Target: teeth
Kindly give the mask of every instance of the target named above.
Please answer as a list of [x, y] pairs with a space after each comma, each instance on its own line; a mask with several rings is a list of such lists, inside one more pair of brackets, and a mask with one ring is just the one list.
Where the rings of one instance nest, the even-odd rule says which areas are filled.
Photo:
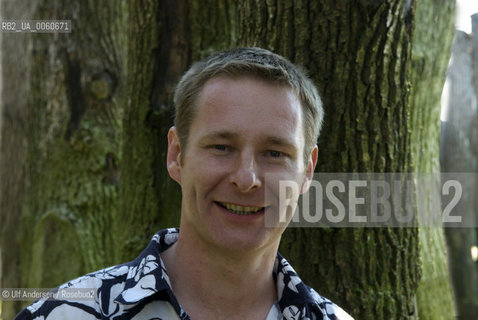
[[221, 203], [221, 205], [230, 211], [230, 212], [241, 215], [248, 215], [256, 213], [264, 208], [260, 207], [256, 207], [242, 206], [226, 203]]

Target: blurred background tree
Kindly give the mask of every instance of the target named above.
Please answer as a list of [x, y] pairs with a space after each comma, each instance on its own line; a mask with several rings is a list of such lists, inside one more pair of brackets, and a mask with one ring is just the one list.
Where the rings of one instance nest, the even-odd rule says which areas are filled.
[[[306, 68], [322, 94], [326, 115], [324, 129], [318, 143], [320, 150], [318, 172], [410, 172], [422, 170], [438, 171], [439, 101], [453, 35], [454, 2], [437, 0], [407, 1], [396, 0], [320, 1], [187, 0], [177, 1], [136, 0], [103, 2], [84, 0], [76, 2], [40, 0], [36, 1], [5, 1], [1, 3], [3, 17], [19, 19], [72, 19], [73, 32], [69, 34], [2, 34], [2, 95], [0, 155], [0, 209], [1, 287], [52, 287], [85, 273], [132, 259], [146, 246], [155, 231], [179, 224], [179, 187], [168, 177], [165, 167], [166, 133], [173, 120], [172, 92], [179, 78], [192, 62], [220, 49], [248, 45], [261, 46], [283, 55]], [[454, 314], [442, 229], [326, 229], [288, 229], [280, 249], [307, 283], [360, 319], [452, 319]], [[26, 304], [19, 302], [2, 302], [2, 316], [8, 320]]]
[[[467, 191], [471, 196], [463, 196], [455, 210], [471, 215], [472, 221], [466, 228], [449, 228], [445, 229], [448, 251], [448, 256], [458, 312], [460, 319], [474, 319], [478, 313], [478, 246], [477, 238], [478, 206], [478, 181], [476, 180], [478, 168], [478, 119], [477, 104], [478, 82], [478, 14], [472, 16], [473, 32], [470, 34], [460, 30], [456, 31], [452, 49], [452, 53], [447, 73], [447, 78], [443, 95], [440, 160], [442, 171], [446, 172], [463, 173], [469, 177], [462, 182], [462, 189]], [[475, 172], [474, 178], [469, 174]]]

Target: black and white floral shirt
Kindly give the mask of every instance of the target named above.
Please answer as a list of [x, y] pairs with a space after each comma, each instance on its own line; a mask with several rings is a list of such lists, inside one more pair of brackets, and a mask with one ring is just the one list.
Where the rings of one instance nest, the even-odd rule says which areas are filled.
[[[38, 300], [17, 315], [16, 320], [60, 320], [70, 319], [81, 320], [104, 319], [161, 319], [165, 320], [176, 319], [186, 320], [190, 318], [178, 302], [172, 290], [167, 272], [159, 254], [164, 251], [177, 241], [179, 233], [179, 229], [166, 229], [155, 234], [147, 248], [133, 261], [91, 273], [66, 283], [58, 288], [85, 288], [97, 290], [96, 298], [81, 300]], [[279, 300], [271, 309], [265, 320], [271, 320], [284, 319], [289, 320], [308, 319], [353, 320], [347, 313], [327, 299], [322, 297], [312, 289], [305, 285], [288, 262], [278, 253], [275, 263], [274, 272]]]

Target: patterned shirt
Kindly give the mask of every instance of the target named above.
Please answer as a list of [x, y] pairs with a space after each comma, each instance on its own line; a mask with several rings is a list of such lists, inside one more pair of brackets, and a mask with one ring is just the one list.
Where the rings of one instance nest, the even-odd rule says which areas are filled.
[[[58, 288], [95, 289], [97, 293], [95, 297], [90, 299], [76, 300], [40, 299], [29, 306], [16, 316], [15, 320], [61, 320], [70, 319], [81, 320], [104, 319], [153, 319], [168, 320], [173, 319], [190, 320], [189, 315], [184, 311], [173, 293], [167, 271], [159, 255], [177, 241], [179, 234], [179, 229], [170, 228], [156, 233], [147, 248], [133, 261], [91, 273], [66, 283]], [[303, 283], [289, 263], [278, 253], [275, 263], [273, 272], [279, 299], [271, 309], [265, 320], [271, 320], [284, 319], [289, 320], [308, 319], [353, 320], [346, 312], [326, 298], [322, 297], [312, 289]]]

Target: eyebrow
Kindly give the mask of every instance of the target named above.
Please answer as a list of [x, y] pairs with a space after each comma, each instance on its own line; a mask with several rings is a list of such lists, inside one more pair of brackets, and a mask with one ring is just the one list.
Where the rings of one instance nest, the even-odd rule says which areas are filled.
[[295, 152], [299, 151], [298, 150], [298, 148], [297, 144], [287, 139], [281, 137], [273, 136], [266, 136], [265, 139], [266, 143], [269, 144], [278, 146], [283, 147], [287, 149], [292, 150]]
[[217, 138], [228, 139], [235, 139], [239, 138], [240, 135], [239, 134], [227, 131], [214, 131], [212, 132], [211, 132], [202, 137], [201, 136], [201, 140], [208, 140]]

